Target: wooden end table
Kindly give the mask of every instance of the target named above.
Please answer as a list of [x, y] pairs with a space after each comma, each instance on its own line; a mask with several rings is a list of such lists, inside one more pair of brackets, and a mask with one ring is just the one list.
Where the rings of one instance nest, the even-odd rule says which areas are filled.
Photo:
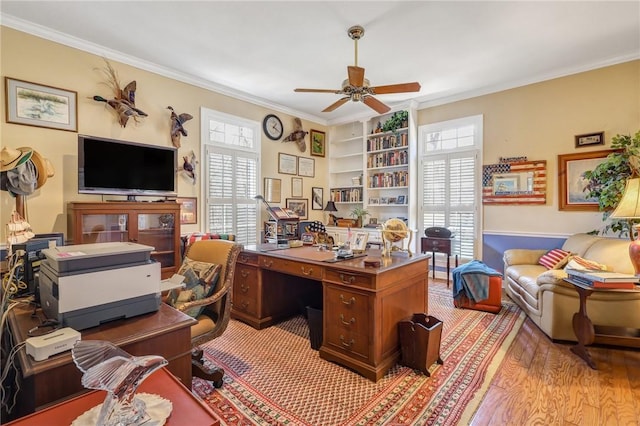
[[621, 289], [595, 288], [567, 278], [564, 281], [574, 286], [579, 295], [579, 311], [575, 313], [572, 320], [574, 332], [578, 340], [578, 344], [572, 347], [571, 351], [582, 359], [593, 369], [597, 369], [595, 363], [592, 359], [588, 351], [586, 346], [594, 343], [594, 342], [608, 345], [621, 346], [640, 348], [640, 329], [636, 329], [623, 327], [605, 326], [594, 325], [588, 316], [586, 304], [588, 297], [594, 292], [623, 292], [640, 293], [640, 286], [636, 286], [636, 289]]
[[[435, 252], [447, 254], [447, 288], [449, 287], [450, 277], [450, 258], [452, 254], [452, 242], [454, 238], [426, 237], [421, 237], [421, 252], [423, 253], [432, 252], [432, 263], [433, 277], [435, 280], [435, 273], [436, 269], [435, 262]], [[456, 253], [455, 258], [455, 267], [458, 267], [458, 256]]]

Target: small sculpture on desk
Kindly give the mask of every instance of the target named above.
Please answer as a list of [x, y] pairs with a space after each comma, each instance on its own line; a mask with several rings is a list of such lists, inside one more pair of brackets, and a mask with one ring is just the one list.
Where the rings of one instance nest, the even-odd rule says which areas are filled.
[[106, 426], [129, 425], [162, 425], [173, 409], [171, 402], [156, 395], [144, 394], [135, 394], [138, 387], [147, 377], [160, 368], [168, 364], [163, 357], [154, 355], [142, 356], [132, 356], [108, 341], [92, 340], [80, 340], [73, 346], [72, 353], [73, 361], [83, 374], [82, 379], [82, 385], [87, 388], [106, 391], [107, 395], [103, 403], [86, 412], [75, 420], [71, 426], [91, 425]]

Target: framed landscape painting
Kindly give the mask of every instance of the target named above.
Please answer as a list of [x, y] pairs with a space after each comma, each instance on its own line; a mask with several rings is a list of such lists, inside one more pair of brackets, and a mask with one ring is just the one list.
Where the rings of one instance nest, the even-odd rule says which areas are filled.
[[584, 190], [587, 182], [583, 175], [585, 171], [593, 170], [601, 163], [605, 160], [607, 156], [616, 150], [603, 150], [580, 153], [562, 155], [558, 155], [558, 176], [559, 198], [559, 210], [564, 211], [599, 211], [599, 204], [597, 199], [588, 199]]

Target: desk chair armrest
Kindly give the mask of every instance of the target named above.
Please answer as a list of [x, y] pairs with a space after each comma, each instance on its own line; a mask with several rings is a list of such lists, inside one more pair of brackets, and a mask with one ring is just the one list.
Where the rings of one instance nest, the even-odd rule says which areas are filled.
[[179, 310], [184, 311], [194, 307], [206, 306], [216, 302], [226, 295], [229, 291], [230, 287], [229, 285], [225, 285], [219, 289], [210, 296], [209, 297], [184, 303]]

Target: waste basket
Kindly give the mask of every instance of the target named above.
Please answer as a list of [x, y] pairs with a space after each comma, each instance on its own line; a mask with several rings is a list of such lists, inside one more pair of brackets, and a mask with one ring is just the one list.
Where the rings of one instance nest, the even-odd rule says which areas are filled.
[[442, 321], [432, 316], [427, 315], [423, 313], [416, 313], [409, 319], [403, 320], [398, 323], [398, 328], [401, 351], [401, 364], [420, 371], [430, 377], [429, 367], [435, 363], [444, 364], [440, 356], [440, 347], [442, 328]]
[[309, 306], [306, 307], [307, 314], [307, 318], [309, 327], [310, 343], [312, 349], [317, 350], [321, 347], [323, 338], [323, 313], [322, 309], [319, 309]]

